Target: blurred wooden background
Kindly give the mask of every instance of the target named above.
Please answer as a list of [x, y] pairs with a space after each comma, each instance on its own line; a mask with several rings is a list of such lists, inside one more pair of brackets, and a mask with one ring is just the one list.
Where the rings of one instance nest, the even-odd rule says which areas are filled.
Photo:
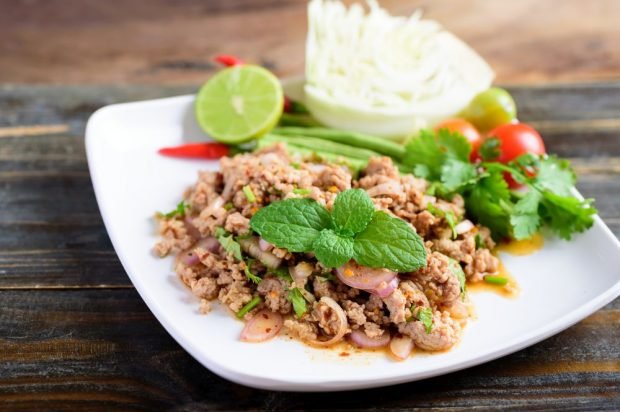
[[[105, 0], [0, 0], [0, 83], [109, 84], [115, 83], [168, 84], [199, 84], [214, 70], [209, 57], [219, 53], [235, 54], [270, 67], [280, 75], [300, 74], [303, 69], [303, 47], [306, 29], [305, 0]], [[438, 20], [449, 30], [460, 36], [484, 56], [497, 72], [497, 81], [504, 84], [547, 83], [620, 79], [620, 1], [616, 0], [384, 0], [380, 3], [395, 13], [408, 14], [418, 7], [424, 10], [426, 17]]]

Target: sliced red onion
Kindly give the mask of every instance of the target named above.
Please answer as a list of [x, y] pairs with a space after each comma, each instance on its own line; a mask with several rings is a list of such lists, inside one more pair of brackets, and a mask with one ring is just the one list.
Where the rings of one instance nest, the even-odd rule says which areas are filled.
[[467, 219], [462, 221], [455, 226], [455, 230], [457, 234], [463, 234], [468, 232], [474, 228], [475, 227], [473, 223], [469, 220], [468, 221]]
[[259, 241], [259, 248], [263, 251], [269, 251], [275, 246], [273, 245], [262, 238], [260, 238]]
[[400, 182], [393, 180], [389, 180], [389, 181], [379, 184], [367, 190], [367, 192], [370, 197], [385, 196], [397, 195], [402, 193], [402, 187]]
[[336, 270], [336, 274], [341, 281], [347, 285], [354, 288], [366, 290], [373, 290], [379, 287], [384, 282], [386, 285], [396, 277], [398, 273], [385, 269], [378, 269], [361, 266], [354, 262], [350, 261]]
[[188, 234], [194, 239], [200, 239], [201, 235], [199, 231], [192, 221], [193, 220], [190, 216], [186, 215], [184, 220], [186, 229]]
[[376, 289], [368, 290], [367, 291], [380, 297], [381, 298], [385, 298], [392, 294], [399, 284], [399, 279], [396, 277], [388, 282], [382, 282]]
[[192, 249], [201, 248], [206, 250], [210, 252], [216, 252], [219, 250], [220, 244], [218, 240], [215, 237], [209, 236], [199, 240], [196, 244]]
[[211, 216], [215, 216], [217, 210], [221, 209], [223, 206], [225, 202], [224, 198], [221, 196], [219, 196], [216, 198], [200, 213], [201, 217]]
[[412, 338], [402, 335], [398, 335], [393, 337], [390, 343], [389, 347], [392, 354], [399, 360], [404, 360], [409, 357], [414, 346]]
[[277, 335], [283, 326], [283, 319], [281, 315], [266, 309], [264, 309], [255, 314], [246, 324], [240, 335], [240, 340], [248, 342], [262, 342], [271, 338]]
[[314, 267], [310, 263], [306, 262], [301, 262], [296, 265], [289, 268], [289, 272], [295, 283], [299, 287], [303, 287], [306, 283], [308, 277], [312, 274]]
[[270, 268], [276, 268], [280, 266], [282, 260], [271, 253], [266, 251], [261, 250], [259, 245], [259, 241], [257, 237], [249, 237], [251, 238], [239, 239], [238, 241], [241, 246], [243, 250], [251, 256], [257, 259], [266, 266]]
[[192, 248], [181, 253], [180, 257], [179, 255], [179, 260], [184, 264], [188, 266], [193, 266], [199, 263], [200, 261], [199, 257], [197, 255]]
[[334, 344], [342, 340], [348, 329], [348, 325], [347, 318], [345, 313], [338, 303], [333, 299], [324, 295], [320, 300], [318, 304], [322, 304], [326, 305], [334, 312], [338, 319], [339, 323], [338, 329], [336, 334], [328, 340], [324, 341], [317, 340], [309, 341], [310, 344], [321, 347], [326, 347]]
[[384, 332], [381, 336], [373, 338], [369, 337], [366, 333], [359, 329], [351, 331], [350, 337], [351, 341], [356, 345], [362, 348], [379, 348], [387, 345], [390, 341], [390, 335], [388, 332]]

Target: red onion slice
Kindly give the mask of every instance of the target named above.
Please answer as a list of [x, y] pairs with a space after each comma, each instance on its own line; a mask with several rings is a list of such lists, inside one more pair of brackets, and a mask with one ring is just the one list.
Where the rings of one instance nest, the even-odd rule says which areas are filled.
[[350, 261], [336, 270], [337, 277], [345, 284], [351, 287], [364, 290], [373, 290], [379, 287], [384, 281], [386, 285], [396, 277], [398, 273], [385, 269], [379, 269], [364, 267], [359, 265], [353, 261]]
[[413, 341], [410, 337], [401, 335], [396, 335], [391, 341], [389, 347], [392, 354], [399, 360], [404, 360], [408, 358], [413, 348]]
[[195, 246], [191, 249], [201, 248], [206, 250], [210, 252], [216, 252], [219, 250], [220, 244], [218, 240], [214, 237], [210, 236], [199, 240]]
[[368, 290], [367, 291], [376, 295], [382, 298], [387, 297], [392, 294], [399, 284], [399, 279], [396, 277], [390, 281], [386, 283], [381, 283], [376, 289]]
[[336, 334], [328, 340], [324, 341], [317, 340], [309, 341], [310, 344], [321, 347], [326, 347], [334, 344], [342, 340], [348, 329], [348, 324], [346, 315], [343, 310], [337, 302], [333, 299], [324, 295], [320, 300], [318, 304], [323, 304], [327, 306], [335, 313], [337, 318], [338, 318], [339, 324], [338, 330]]
[[468, 221], [467, 219], [462, 221], [455, 226], [455, 230], [457, 234], [463, 234], [468, 232], [474, 228], [474, 224], [469, 220]]
[[259, 248], [263, 251], [269, 251], [274, 247], [272, 244], [261, 238], [259, 240]]
[[194, 239], [200, 239], [201, 235], [199, 231], [195, 225], [193, 224], [192, 219], [190, 216], [186, 215], [184, 220], [185, 222], [185, 226], [188, 234]]
[[306, 283], [308, 277], [312, 274], [314, 267], [310, 263], [306, 262], [301, 262], [296, 265], [289, 268], [289, 272], [295, 283], [298, 287], [303, 287]]
[[188, 266], [193, 266], [199, 263], [200, 261], [199, 257], [197, 255], [192, 248], [181, 253], [180, 257], [179, 255], [179, 260], [184, 264]]
[[384, 332], [381, 336], [373, 338], [367, 336], [366, 333], [359, 329], [351, 331], [350, 337], [351, 341], [356, 345], [362, 348], [377, 348], [385, 346], [390, 342], [390, 335], [388, 331]]
[[283, 317], [278, 313], [272, 312], [269, 310], [264, 309], [255, 314], [246, 324], [240, 335], [240, 340], [247, 342], [262, 342], [272, 338], [278, 334], [283, 325]]

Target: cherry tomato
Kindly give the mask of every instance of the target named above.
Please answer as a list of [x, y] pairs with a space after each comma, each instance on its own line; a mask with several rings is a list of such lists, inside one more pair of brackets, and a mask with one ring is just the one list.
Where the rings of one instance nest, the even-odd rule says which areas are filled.
[[[540, 155], [545, 153], [545, 148], [544, 143], [539, 133], [529, 125], [521, 123], [503, 125], [496, 128], [489, 132], [489, 138], [495, 137], [500, 141], [499, 156], [496, 161], [506, 164], [520, 156], [526, 153], [531, 153]], [[520, 186], [510, 175], [506, 173], [505, 178], [510, 187], [514, 188]]]
[[473, 162], [476, 158], [478, 149], [482, 142], [482, 138], [480, 134], [474, 126], [466, 120], [457, 118], [443, 120], [434, 127], [435, 130], [447, 129], [451, 132], [457, 132], [464, 136], [468, 140], [472, 147], [472, 151], [469, 159]]
[[516, 105], [512, 97], [506, 90], [496, 87], [485, 90], [474, 97], [462, 114], [465, 119], [469, 121], [480, 131], [485, 132], [495, 128], [495, 127], [515, 121], [517, 113]]

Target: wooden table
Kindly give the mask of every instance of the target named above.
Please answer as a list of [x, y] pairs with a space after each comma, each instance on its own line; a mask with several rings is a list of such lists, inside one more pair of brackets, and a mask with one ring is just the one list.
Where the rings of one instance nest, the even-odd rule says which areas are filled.
[[[66, 8], [61, 1], [11, 3], [0, 0], [0, 81], [23, 85], [0, 85], [0, 409], [133, 409], [176, 408], [182, 410], [302, 410], [327, 409], [402, 410], [419, 407], [446, 409], [478, 408], [541, 409], [620, 409], [620, 299], [566, 331], [513, 355], [473, 368], [424, 381], [361, 392], [312, 394], [263, 392], [233, 384], [212, 374], [181, 349], [151, 314], [130, 283], [111, 246], [96, 204], [84, 154], [83, 133], [86, 120], [93, 111], [105, 104], [189, 93], [212, 69], [207, 56], [217, 51], [217, 42], [225, 42], [230, 51], [248, 55], [275, 68], [282, 75], [300, 70], [304, 7], [299, 2], [243, 1], [184, 2], [182, 7], [167, 1], [115, 3], [85, 0]], [[609, 80], [620, 78], [620, 58], [616, 52], [618, 2], [592, 1], [582, 11], [574, 0], [561, 1], [563, 7], [554, 12], [560, 1], [523, 1], [504, 11], [509, 3], [474, 0], [456, 3], [442, 0], [416, 2], [479, 48], [498, 70], [499, 80], [508, 84], [519, 105], [521, 119], [535, 125], [544, 136], [549, 151], [571, 159], [580, 176], [578, 187], [586, 197], [595, 197], [600, 213], [617, 237], [620, 233], [620, 84]], [[536, 12], [522, 22], [530, 35], [514, 40], [514, 54], [505, 51], [495, 34], [507, 33], [507, 15], [525, 16], [527, 10]], [[264, 30], [265, 18], [271, 16], [290, 37], [282, 41], [275, 30]], [[563, 31], [545, 22], [567, 23], [581, 11], [588, 16]], [[387, 1], [394, 10], [410, 10], [411, 2]], [[568, 84], [566, 79], [608, 80], [600, 83]], [[196, 39], [202, 29], [214, 37], [200, 44]], [[99, 86], [95, 83], [132, 83], [124, 86]], [[501, 16], [485, 24], [484, 15]], [[463, 17], [469, 6], [479, 11]], [[572, 45], [564, 49], [560, 43], [563, 38]], [[250, 41], [256, 33], [258, 47]], [[161, 86], [134, 85], [152, 82]]]

